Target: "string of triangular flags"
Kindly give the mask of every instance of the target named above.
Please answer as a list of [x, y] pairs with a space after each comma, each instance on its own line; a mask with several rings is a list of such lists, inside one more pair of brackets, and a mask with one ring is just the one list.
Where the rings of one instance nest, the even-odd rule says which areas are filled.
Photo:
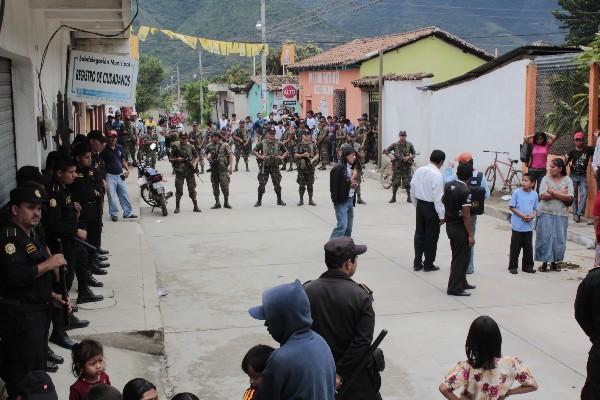
[[224, 55], [236, 54], [241, 56], [252, 57], [259, 54], [263, 49], [263, 44], [259, 43], [249, 43], [222, 41], [192, 36], [174, 32], [168, 29], [160, 29], [143, 25], [139, 29], [137, 35], [140, 41], [145, 41], [150, 33], [152, 35], [159, 31], [171, 39], [180, 40], [195, 50], [198, 44], [206, 51], [213, 54]]

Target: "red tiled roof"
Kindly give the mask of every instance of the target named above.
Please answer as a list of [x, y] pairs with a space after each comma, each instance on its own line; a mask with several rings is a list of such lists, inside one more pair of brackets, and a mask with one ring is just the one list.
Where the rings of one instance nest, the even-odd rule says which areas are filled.
[[289, 66], [289, 71], [297, 71], [307, 69], [323, 68], [345, 66], [353, 65], [377, 56], [379, 51], [386, 52], [412, 43], [429, 36], [433, 35], [485, 60], [489, 60], [494, 59], [492, 55], [484, 50], [477, 47], [456, 36], [437, 27], [428, 27], [413, 31], [400, 33], [381, 37], [358, 39], [336, 47], [317, 55], [303, 60]]
[[[298, 84], [298, 76], [278, 75], [267, 75], [267, 91], [277, 91], [282, 89], [282, 85], [286, 83], [293, 84]], [[262, 82], [261, 76], [253, 76], [251, 78], [253, 82], [260, 86]], [[251, 83], [249, 86], [253, 85]]]

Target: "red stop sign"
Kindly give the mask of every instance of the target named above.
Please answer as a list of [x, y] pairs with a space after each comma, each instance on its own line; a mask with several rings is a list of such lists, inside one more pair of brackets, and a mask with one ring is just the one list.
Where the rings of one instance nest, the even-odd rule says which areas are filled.
[[295, 99], [297, 96], [297, 90], [295, 86], [291, 85], [287, 85], [283, 87], [283, 94], [284, 98], [289, 99]]

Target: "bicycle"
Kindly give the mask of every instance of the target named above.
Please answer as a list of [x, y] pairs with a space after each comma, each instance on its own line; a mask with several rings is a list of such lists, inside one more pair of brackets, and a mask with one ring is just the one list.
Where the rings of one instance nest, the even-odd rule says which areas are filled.
[[[393, 161], [389, 160], [385, 167], [381, 169], [380, 180], [381, 184], [384, 189], [388, 189], [392, 186], [393, 170]], [[413, 159], [412, 166], [413, 168], [417, 165]], [[416, 156], [420, 155], [420, 153], [415, 153], [415, 157]]]
[[[498, 160], [499, 154], [511, 154], [508, 152], [504, 152], [488, 150], [484, 150], [483, 153], [494, 153], [495, 157], [491, 165], [486, 168], [484, 175], [489, 184], [490, 190], [490, 195], [495, 189], [495, 185], [497, 177], [499, 174], [502, 185], [502, 190], [507, 189], [511, 195], [513, 190], [521, 186], [522, 171], [516, 169], [515, 167], [519, 160], [514, 160], [507, 156], [509, 162]], [[509, 166], [508, 171], [505, 176], [502, 172], [500, 165]]]

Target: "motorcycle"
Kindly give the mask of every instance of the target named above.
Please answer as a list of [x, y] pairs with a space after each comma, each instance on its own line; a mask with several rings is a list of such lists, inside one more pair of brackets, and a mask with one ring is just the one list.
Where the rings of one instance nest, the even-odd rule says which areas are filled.
[[[164, 187], [162, 175], [155, 169], [147, 165], [146, 162], [143, 162], [138, 165], [138, 184], [140, 188], [140, 195], [144, 201], [146, 203], [152, 207], [152, 211], [156, 208], [161, 208], [163, 217], [168, 215], [167, 202], [169, 198], [173, 196], [173, 191], [166, 192]], [[156, 148], [156, 144], [152, 143], [151, 147], [152, 151]]]

